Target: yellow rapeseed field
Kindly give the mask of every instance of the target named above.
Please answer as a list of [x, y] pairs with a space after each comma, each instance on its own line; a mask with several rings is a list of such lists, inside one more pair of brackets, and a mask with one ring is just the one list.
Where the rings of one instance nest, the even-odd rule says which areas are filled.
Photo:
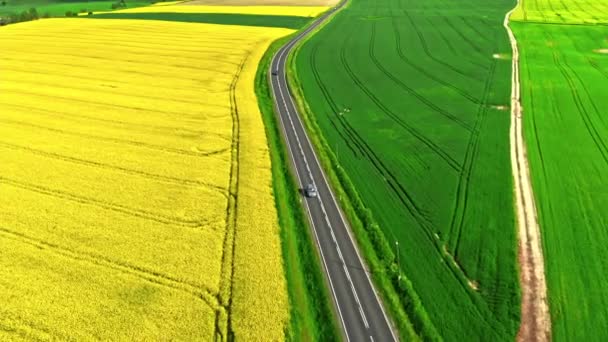
[[185, 3], [175, 5], [159, 6], [152, 6], [140, 7], [115, 11], [112, 13], [216, 13], [239, 14], [262, 15], [297, 16], [310, 17], [314, 17], [327, 10], [328, 6], [232, 6], [210, 5], [189, 5]]
[[277, 220], [272, 191], [270, 163], [264, 129], [253, 88], [258, 61], [271, 41], [293, 31], [285, 29], [138, 20], [47, 19], [0, 28], [0, 304], [0, 340], [38, 339], [45, 340], [226, 340], [231, 335], [242, 341], [270, 341], [283, 339], [289, 313]]

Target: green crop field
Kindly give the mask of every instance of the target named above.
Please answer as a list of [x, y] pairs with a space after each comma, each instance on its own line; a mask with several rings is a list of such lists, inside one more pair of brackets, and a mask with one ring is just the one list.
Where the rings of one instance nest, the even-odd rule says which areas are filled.
[[[64, 16], [67, 11], [75, 12], [102, 11], [110, 11], [112, 4], [118, 2], [117, 0], [113, 1], [63, 1], [41, 0], [5, 0], [6, 4], [0, 7], [0, 17], [29, 10], [31, 8], [36, 8], [40, 16], [47, 14], [51, 16]], [[130, 8], [150, 5], [151, 1], [131, 0], [126, 0], [127, 7]]]
[[[350, 5], [302, 46], [295, 59], [295, 74], [318, 131], [332, 151], [339, 169], [344, 171], [378, 223], [391, 247], [399, 250], [399, 262], [430, 319], [424, 324], [433, 326], [447, 340], [513, 340], [518, 329], [520, 312], [517, 261], [517, 248], [509, 151], [510, 48], [507, 35], [502, 23], [506, 12], [516, 5], [513, 1], [486, 1], [450, 2], [446, 0], [385, 0], [381, 1], [353, 0]], [[401, 297], [403, 304], [411, 299]]]
[[545, 23], [556, 23], [579, 24], [583, 23], [590, 24], [601, 24], [608, 25], [608, 1], [604, 0], [597, 1], [591, 0], [531, 0], [522, 1], [522, 6], [519, 6], [512, 16], [512, 20]]
[[608, 74], [608, 1], [548, 1], [540, 3], [524, 1], [515, 18], [521, 21], [512, 23], [521, 51], [521, 70], [524, 125], [528, 154], [544, 248], [553, 340], [559, 341], [604, 341], [608, 339], [608, 314], [606, 307], [608, 296], [607, 282], [608, 254], [605, 247], [608, 243], [606, 228], [608, 223], [608, 120], [605, 114], [608, 101], [606, 94]]

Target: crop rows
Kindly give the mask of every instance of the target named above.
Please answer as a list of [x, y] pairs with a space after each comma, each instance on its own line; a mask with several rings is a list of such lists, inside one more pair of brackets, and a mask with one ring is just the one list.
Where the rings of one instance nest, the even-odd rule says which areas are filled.
[[0, 313], [0, 339], [18, 336], [37, 339], [131, 339], [190, 340], [282, 338], [288, 322], [288, 306], [265, 134], [253, 89], [257, 64], [270, 41], [291, 32], [283, 29], [251, 28], [162, 22], [50, 19], [9, 26], [0, 31], [0, 42], [8, 51], [2, 55], [3, 78], [0, 87], [0, 276], [0, 295], [4, 298]]
[[551, 23], [574, 24], [591, 24], [608, 25], [608, 1], [604, 0], [597, 1], [587, 0], [524, 0], [514, 13], [512, 19], [520, 21], [525, 21], [533, 23]]
[[516, 238], [513, 214], [512, 195], [508, 148], [510, 70], [508, 41], [502, 25], [504, 14], [512, 4], [508, 2], [456, 4], [441, 0], [419, 2], [400, 0], [376, 2], [362, 0], [354, 2], [323, 29], [303, 45], [296, 58], [297, 75], [305, 97], [322, 136], [379, 224], [391, 247], [398, 245], [402, 270], [420, 298], [432, 324], [443, 337], [449, 339], [513, 339], [517, 330], [519, 313], [518, 284], [516, 266]]
[[[602, 25], [533, 24], [528, 21], [512, 23], [521, 50], [522, 95], [524, 114], [524, 130], [545, 255], [548, 293], [552, 323], [552, 339], [557, 340], [606, 340], [606, 330], [597, 328], [608, 324], [605, 303], [608, 294], [603, 285], [606, 281], [606, 255], [604, 247], [608, 241], [605, 229], [608, 219], [604, 209], [608, 203], [607, 189], [608, 161], [608, 124], [603, 111], [608, 104], [604, 95], [608, 78], [608, 60], [602, 51], [607, 51], [606, 39], [608, 28]], [[590, 7], [583, 4], [593, 15], [603, 15]], [[576, 2], [566, 1], [561, 3], [575, 8]], [[553, 12], [544, 8], [548, 21]], [[581, 19], [591, 19], [590, 15]]]

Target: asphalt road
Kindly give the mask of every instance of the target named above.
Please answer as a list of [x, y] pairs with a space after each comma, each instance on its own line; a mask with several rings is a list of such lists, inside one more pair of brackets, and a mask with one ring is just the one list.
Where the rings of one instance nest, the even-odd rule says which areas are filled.
[[301, 121], [286, 80], [286, 58], [296, 44], [345, 3], [343, 0], [338, 6], [325, 14], [307, 29], [303, 31], [279, 50], [273, 58], [269, 74], [275, 105], [291, 160], [301, 189], [308, 184], [315, 184], [318, 194], [317, 198], [307, 198], [302, 195], [302, 203], [309, 217], [314, 237], [318, 246], [330, 292], [343, 334], [345, 341], [397, 341], [397, 335], [393, 330], [371, 281], [365, 265], [356, 246], [356, 242], [340, 209]]

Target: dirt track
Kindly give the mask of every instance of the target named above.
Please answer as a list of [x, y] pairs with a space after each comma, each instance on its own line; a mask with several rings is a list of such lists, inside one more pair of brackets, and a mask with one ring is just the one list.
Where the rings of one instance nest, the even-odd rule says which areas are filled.
[[543, 252], [532, 187], [530, 179], [526, 150], [522, 129], [522, 111], [520, 98], [519, 53], [516, 39], [508, 24], [510, 16], [515, 8], [507, 13], [503, 24], [508, 33], [513, 53], [512, 64], [511, 122], [511, 157], [516, 195], [519, 234], [518, 254], [520, 269], [520, 279], [522, 290], [522, 304], [521, 325], [517, 337], [517, 341], [551, 341], [551, 320], [548, 306]]

